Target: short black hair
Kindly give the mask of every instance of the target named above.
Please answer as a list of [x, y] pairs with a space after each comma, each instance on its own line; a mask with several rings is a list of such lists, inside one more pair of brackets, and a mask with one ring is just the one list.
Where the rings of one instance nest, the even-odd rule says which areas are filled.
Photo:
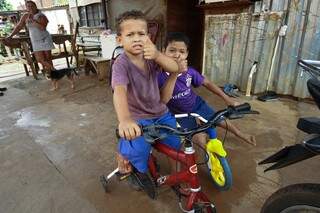
[[165, 48], [167, 48], [170, 43], [173, 42], [184, 42], [187, 47], [188, 50], [190, 45], [190, 41], [189, 39], [184, 33], [180, 32], [169, 32], [167, 35], [165, 43]]
[[146, 22], [147, 23], [146, 17], [145, 17], [144, 13], [138, 10], [132, 10], [123, 13], [118, 16], [116, 20], [116, 29], [117, 35], [120, 35], [121, 33], [121, 28], [120, 26], [124, 21], [132, 19], [137, 20], [142, 20]]
[[25, 1], [25, 4], [29, 4], [27, 3], [33, 4], [37, 9], [37, 5], [34, 1], [30, 0]]

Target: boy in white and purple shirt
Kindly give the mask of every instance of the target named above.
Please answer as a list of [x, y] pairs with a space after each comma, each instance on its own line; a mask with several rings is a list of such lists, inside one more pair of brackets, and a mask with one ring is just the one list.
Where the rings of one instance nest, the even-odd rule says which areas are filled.
[[[217, 86], [211, 82], [193, 68], [188, 67], [186, 72], [179, 74], [171, 74], [164, 72], [158, 73], [158, 82], [162, 92], [162, 100], [166, 102], [168, 107], [171, 112], [176, 114], [185, 113], [196, 113], [208, 120], [209, 118], [213, 116], [215, 112], [213, 108], [208, 105], [205, 101], [192, 90], [193, 87], [198, 87], [203, 86], [211, 92], [221, 97], [227, 105], [236, 105], [240, 104], [229, 97]], [[177, 32], [169, 33], [165, 45], [165, 55], [170, 57], [178, 61], [187, 59], [188, 55], [189, 40], [183, 33]], [[227, 126], [225, 122], [222, 122], [218, 125], [224, 128], [228, 128], [231, 132], [246, 142], [252, 145], [256, 145], [255, 137], [251, 135], [243, 133], [236, 127], [229, 122]], [[186, 118], [181, 118], [177, 119], [178, 123], [184, 128], [193, 128], [197, 126], [197, 122], [194, 118], [188, 117]], [[216, 138], [216, 131], [209, 131], [210, 138]], [[206, 139], [202, 137], [199, 142], [204, 145], [206, 143]]]

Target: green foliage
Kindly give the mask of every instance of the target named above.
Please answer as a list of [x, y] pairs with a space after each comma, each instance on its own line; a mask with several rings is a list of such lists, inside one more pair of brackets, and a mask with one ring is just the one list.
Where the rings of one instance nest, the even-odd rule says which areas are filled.
[[4, 26], [0, 26], [0, 37], [8, 36], [12, 31], [14, 27], [14, 25], [8, 21], [7, 21]]
[[0, 11], [8, 11], [13, 10], [13, 9], [12, 5], [8, 2], [6, 1], [8, 0], [0, 0]]

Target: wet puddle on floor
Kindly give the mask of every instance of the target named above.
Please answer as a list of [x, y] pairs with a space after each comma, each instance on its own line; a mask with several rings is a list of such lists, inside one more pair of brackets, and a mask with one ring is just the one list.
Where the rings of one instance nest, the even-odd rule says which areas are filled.
[[17, 121], [15, 125], [19, 127], [26, 128], [34, 126], [39, 127], [43, 127], [47, 128], [50, 127], [50, 121], [46, 119], [42, 118], [39, 118], [35, 116], [32, 112], [28, 111], [21, 111], [23, 112], [19, 112], [18, 116], [20, 117]]
[[[25, 110], [15, 113], [16, 118], [18, 118], [15, 124], [15, 126], [22, 128], [27, 130], [30, 135], [34, 138], [34, 142], [41, 145], [44, 151], [50, 160], [58, 164], [67, 159], [71, 157], [72, 155], [67, 149], [64, 144], [58, 144], [58, 137], [52, 129], [52, 124], [50, 120], [46, 117], [40, 116], [34, 112], [30, 110], [30, 111]], [[1, 136], [1, 130], [0, 132], [0, 138]]]

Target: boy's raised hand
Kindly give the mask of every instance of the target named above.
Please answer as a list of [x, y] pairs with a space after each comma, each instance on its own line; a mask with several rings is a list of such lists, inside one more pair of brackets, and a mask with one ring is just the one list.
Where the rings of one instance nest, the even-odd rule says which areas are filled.
[[182, 59], [180, 58], [175, 61], [178, 63], [179, 68], [179, 72], [186, 72], [188, 69], [188, 61], [186, 59]]
[[156, 59], [159, 55], [159, 52], [156, 47], [150, 39], [148, 35], [144, 43], [144, 58], [147, 59], [152, 60]]
[[119, 123], [119, 128], [118, 126], [119, 131], [119, 135], [121, 138], [125, 138], [127, 140], [131, 140], [137, 137], [141, 136], [141, 130], [137, 123], [134, 121], [130, 119], [123, 121]]

